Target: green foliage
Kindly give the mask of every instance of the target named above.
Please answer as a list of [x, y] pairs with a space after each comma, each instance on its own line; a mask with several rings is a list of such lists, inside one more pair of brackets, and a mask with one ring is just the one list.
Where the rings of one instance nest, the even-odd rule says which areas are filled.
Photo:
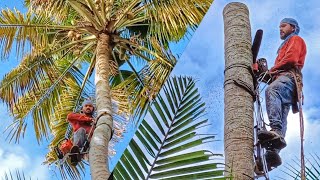
[[146, 117], [139, 126], [134, 137], [130, 142], [128, 147], [124, 152], [120, 160], [113, 171], [115, 179], [189, 179], [222, 178], [224, 173], [223, 167], [221, 163], [215, 162], [212, 158], [223, 155], [219, 154], [214, 154], [208, 150], [204, 150], [205, 143], [214, 141], [215, 135], [200, 135], [200, 128], [207, 124], [208, 120], [203, 118], [205, 110], [205, 105], [202, 101], [200, 95], [193, 79], [188, 77], [175, 77], [169, 79], [164, 86], [162, 91], [153, 102], [152, 106], [148, 108], [148, 113]]
[[[305, 169], [306, 173], [306, 179], [309, 180], [316, 180], [320, 179], [320, 158], [318, 154], [310, 154], [311, 158], [306, 158], [306, 165]], [[301, 178], [300, 170], [301, 171], [300, 161], [297, 157], [297, 159], [292, 161], [292, 163], [288, 163], [284, 165], [284, 168], [286, 169], [281, 169], [281, 170], [284, 174], [283, 176], [277, 178], [285, 180], [282, 177], [286, 177], [285, 179], [289, 179], [287, 177], [291, 177], [289, 178], [295, 180], [300, 180]]]
[[[15, 171], [15, 175], [12, 174], [11, 171], [9, 171], [9, 175], [6, 171], [3, 178], [2, 176], [2, 180], [26, 180], [26, 178], [24, 174], [24, 172], [17, 170]], [[29, 179], [31, 180], [31, 178]]]

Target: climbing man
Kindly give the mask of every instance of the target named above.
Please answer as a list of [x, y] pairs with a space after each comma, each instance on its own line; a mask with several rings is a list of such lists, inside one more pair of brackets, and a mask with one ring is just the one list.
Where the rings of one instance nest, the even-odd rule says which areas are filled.
[[63, 153], [65, 154], [70, 151], [70, 155], [71, 163], [72, 165], [76, 166], [78, 162], [80, 162], [82, 157], [81, 153], [85, 153], [89, 146], [89, 139], [90, 139], [93, 132], [92, 126], [94, 122], [93, 114], [94, 112], [94, 106], [91, 100], [85, 100], [82, 104], [82, 109], [80, 113], [73, 113], [73, 112], [68, 114], [67, 119], [72, 126], [73, 130], [73, 140], [72, 142], [68, 141], [62, 144], [60, 148]]
[[270, 131], [262, 131], [258, 132], [258, 138], [260, 142], [269, 142], [265, 156], [267, 163], [268, 169], [275, 168], [283, 163], [279, 155], [280, 150], [286, 146], [286, 143], [284, 139], [287, 128], [287, 116], [291, 105], [293, 113], [297, 113], [297, 104], [299, 95], [302, 91], [302, 75], [301, 71], [304, 65], [306, 54], [306, 45], [303, 39], [298, 35], [300, 30], [298, 23], [295, 19], [289, 18], [284, 18], [280, 23], [280, 38], [284, 40], [278, 49], [275, 64], [269, 71], [270, 76], [272, 77], [272, 81], [266, 90], [265, 94], [266, 98], [266, 107], [271, 129]]

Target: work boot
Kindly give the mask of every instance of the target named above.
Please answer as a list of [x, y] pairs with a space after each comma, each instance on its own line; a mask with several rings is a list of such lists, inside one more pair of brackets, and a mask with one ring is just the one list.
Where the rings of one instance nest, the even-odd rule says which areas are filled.
[[271, 168], [276, 168], [282, 164], [282, 161], [280, 156], [278, 152], [280, 151], [275, 149], [273, 150], [267, 150], [265, 154], [265, 159], [266, 157], [267, 164], [269, 171], [273, 169]]
[[265, 131], [267, 130], [260, 131], [258, 132], [258, 136], [259, 142], [263, 148], [266, 148], [267, 150], [278, 149], [282, 149], [286, 147], [286, 143], [285, 139], [281, 136], [281, 134], [279, 130], [275, 130], [273, 129], [270, 131]]
[[80, 150], [78, 146], [73, 146], [70, 151], [70, 158], [71, 164], [72, 166], [76, 166], [81, 160]]
[[263, 130], [258, 132], [258, 139], [261, 141], [265, 141], [271, 139], [280, 138], [282, 137], [280, 131], [281, 130], [277, 130], [273, 129], [269, 131], [265, 130]]

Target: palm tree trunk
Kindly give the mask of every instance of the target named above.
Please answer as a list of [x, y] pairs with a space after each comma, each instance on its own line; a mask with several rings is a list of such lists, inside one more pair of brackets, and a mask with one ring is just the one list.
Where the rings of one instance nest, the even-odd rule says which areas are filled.
[[225, 158], [228, 176], [232, 175], [235, 180], [253, 179], [254, 173], [253, 146], [254, 148], [253, 129], [254, 126], [253, 121], [253, 97], [243, 86], [237, 84], [245, 84], [253, 88], [253, 79], [250, 70], [252, 64], [251, 39], [251, 31], [248, 8], [243, 3], [229, 3], [224, 9], [223, 14], [224, 18], [225, 48], [225, 66], [224, 105], [225, 105], [224, 110], [225, 121], [224, 128], [224, 142]]
[[109, 61], [112, 57], [111, 53], [112, 49], [109, 45], [110, 37], [105, 34], [100, 34], [98, 38], [96, 64], [95, 66], [96, 70], [95, 78], [96, 94], [96, 105], [98, 118], [100, 116], [98, 121], [90, 143], [89, 160], [91, 170], [92, 180], [103, 180], [107, 179], [110, 175], [108, 164], [108, 145], [111, 135], [113, 125], [111, 97], [109, 81]]

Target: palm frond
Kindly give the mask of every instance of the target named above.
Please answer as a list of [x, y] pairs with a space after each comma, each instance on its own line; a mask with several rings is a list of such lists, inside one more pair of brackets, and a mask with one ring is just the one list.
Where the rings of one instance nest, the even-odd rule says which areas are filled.
[[[306, 179], [309, 180], [315, 180], [320, 179], [320, 157], [316, 154], [310, 154], [311, 158], [307, 158], [305, 170], [306, 172]], [[280, 170], [285, 174], [280, 177], [277, 178], [281, 179], [283, 176], [286, 180], [289, 176], [292, 179], [297, 180], [301, 179], [300, 169], [301, 169], [299, 160], [297, 157], [296, 160], [293, 160], [292, 163], [286, 163], [284, 167], [285, 168]]]
[[[9, 173], [5, 172], [4, 175], [4, 176], [3, 180], [26, 180], [26, 178], [23, 171], [16, 170], [15, 173], [15, 174], [14, 176], [10, 170]], [[29, 179], [31, 180], [31, 178]]]
[[18, 66], [7, 74], [4, 77], [0, 83], [0, 99], [4, 102], [12, 109], [14, 105], [17, 101], [20, 96], [24, 96], [26, 93], [32, 89], [37, 90], [41, 89], [39, 86], [40, 82], [48, 77], [54, 76], [56, 70], [57, 70], [52, 59], [47, 57], [43, 54], [27, 54]]
[[27, 12], [24, 16], [20, 11], [7, 9], [8, 10], [2, 10], [0, 16], [0, 46], [1, 54], [2, 58], [6, 58], [6, 57], [11, 51], [14, 42], [16, 42], [17, 54], [22, 54], [26, 44], [29, 44], [31, 50], [31, 45], [38, 47], [43, 47], [50, 42], [48, 38], [49, 29], [59, 29], [59, 25], [55, 25], [49, 17], [33, 15], [31, 12]]
[[[78, 0], [69, 0], [68, 2], [73, 9], [81, 16], [82, 16], [85, 21], [89, 21], [95, 28], [97, 30], [101, 31], [104, 27], [106, 22], [103, 22], [100, 15], [98, 16], [96, 16], [97, 12], [97, 10], [95, 7], [91, 7], [90, 9], [90, 3], [88, 3]], [[91, 0], [87, 0], [90, 2], [91, 2]], [[94, 9], [91, 9], [92, 8]]]
[[[39, 82], [35, 81], [36, 85], [32, 84], [30, 88], [25, 91], [28, 93], [20, 94], [15, 94], [18, 98], [11, 107], [12, 113], [15, 119], [11, 125], [6, 129], [9, 133], [8, 137], [11, 136], [10, 141], [14, 138], [17, 143], [21, 135], [24, 135], [27, 124], [27, 120], [31, 114], [32, 116], [33, 122], [37, 140], [40, 141], [43, 137], [48, 138], [50, 120], [49, 122], [50, 116], [53, 112], [53, 106], [59, 102], [59, 96], [61, 93], [61, 91], [67, 88], [68, 80], [74, 81], [78, 78], [83, 76], [78, 72], [74, 66], [78, 59], [77, 58], [70, 62], [66, 61], [68, 59], [62, 58], [56, 62], [56, 73], [53, 68], [49, 67], [51, 74], [44, 74], [44, 75]], [[17, 83], [21, 83], [21, 77], [17, 78]]]
[[151, 23], [150, 31], [158, 37], [162, 42], [173, 41], [178, 41], [184, 36], [188, 29], [194, 30], [199, 25], [205, 14], [208, 10], [213, 0], [195, 0], [191, 1], [179, 0], [142, 0], [148, 6], [148, 10], [147, 15], [150, 17]]
[[[142, 117], [145, 112], [146, 108], [149, 104], [156, 96], [167, 79], [172, 70], [176, 63], [176, 59], [169, 50], [165, 50], [157, 41], [153, 40], [152, 39], [151, 44], [154, 50], [150, 50], [143, 46], [131, 43], [126, 40], [121, 39], [120, 42], [122, 41], [134, 46], [135, 46], [136, 50], [131, 51], [136, 56], [148, 62], [148, 64], [138, 73], [134, 73], [127, 79], [117, 86], [112, 89], [112, 95], [114, 100], [118, 102], [119, 106], [119, 112], [122, 112], [130, 114], [134, 113], [137, 118]], [[147, 53], [152, 59], [150, 59], [142, 54], [140, 51]]]
[[155, 100], [153, 104], [148, 110], [150, 119], [143, 120], [135, 134], [134, 138], [130, 142], [128, 147], [123, 154], [113, 171], [115, 179], [195, 179], [200, 179], [222, 177], [224, 172], [219, 163], [213, 161], [211, 157], [222, 156], [206, 150], [198, 150], [204, 143], [214, 141], [214, 135], [200, 135], [198, 131], [201, 125], [206, 124], [208, 120], [200, 118], [204, 115], [205, 108], [194, 82], [193, 78], [181, 77], [169, 78], [165, 85], [162, 93]]
[[29, 9], [31, 11], [35, 13], [36, 14], [45, 14], [51, 17], [55, 17], [55, 21], [63, 21], [67, 19], [70, 14], [74, 14], [71, 9], [69, 3], [68, 5], [67, 0], [25, 0], [25, 4]]

